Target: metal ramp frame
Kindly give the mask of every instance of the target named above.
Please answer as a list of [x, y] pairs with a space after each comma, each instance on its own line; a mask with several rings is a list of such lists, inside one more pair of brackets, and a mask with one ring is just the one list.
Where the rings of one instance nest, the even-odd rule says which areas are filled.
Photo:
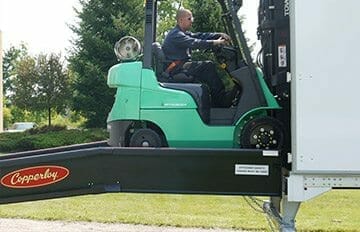
[[90, 144], [10, 154], [0, 157], [0, 203], [9, 203], [98, 193], [115, 192], [172, 193], [205, 194], [249, 195], [264, 196], [282, 196], [282, 186], [281, 159], [277, 151], [272, 151], [233, 149], [185, 149], [163, 148], [126, 148], [104, 147], [104, 142]]

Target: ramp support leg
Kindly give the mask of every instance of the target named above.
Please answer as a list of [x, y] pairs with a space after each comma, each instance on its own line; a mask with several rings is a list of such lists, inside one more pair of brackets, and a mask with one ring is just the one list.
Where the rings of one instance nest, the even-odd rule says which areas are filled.
[[295, 218], [297, 213], [300, 206], [300, 202], [289, 202], [287, 196], [284, 196], [282, 203], [282, 219], [280, 225], [280, 231], [283, 232], [294, 232], [296, 231], [295, 224]]
[[289, 202], [287, 196], [283, 196], [281, 203], [281, 210], [280, 207], [280, 198], [276, 197], [277, 198], [270, 198], [270, 201], [264, 203], [263, 208], [264, 212], [269, 216], [271, 220], [279, 226], [279, 231], [284, 232], [294, 232], [296, 231], [295, 224], [295, 218], [297, 213], [300, 206], [300, 202]]
[[270, 201], [273, 207], [274, 207], [279, 213], [281, 209], [281, 197], [270, 197]]

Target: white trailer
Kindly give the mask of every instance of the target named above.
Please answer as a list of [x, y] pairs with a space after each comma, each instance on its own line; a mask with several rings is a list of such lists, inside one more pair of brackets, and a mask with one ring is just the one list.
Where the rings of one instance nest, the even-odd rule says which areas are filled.
[[281, 223], [281, 231], [295, 231], [294, 220], [300, 203], [315, 197], [334, 188], [360, 188], [360, 153], [358, 147], [360, 136], [359, 104], [357, 95], [360, 84], [356, 68], [359, 64], [360, 45], [358, 41], [360, 34], [360, 15], [357, 11], [360, 7], [360, 1], [354, 0], [337, 1], [333, 0], [295, 0], [285, 1], [285, 8], [289, 3], [290, 27], [291, 72], [287, 73], [291, 88], [291, 134], [292, 140], [291, 151], [288, 155], [288, 160], [291, 164], [291, 170], [285, 181], [286, 185], [282, 202], [283, 218], [279, 218], [279, 215], [273, 214]]

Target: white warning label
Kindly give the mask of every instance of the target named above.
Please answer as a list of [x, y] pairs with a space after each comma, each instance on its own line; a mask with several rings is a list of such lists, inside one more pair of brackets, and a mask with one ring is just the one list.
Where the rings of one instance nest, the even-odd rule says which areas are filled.
[[251, 175], [268, 176], [269, 174], [269, 166], [267, 165], [250, 165], [240, 164], [236, 164], [235, 167], [235, 175]]
[[278, 48], [278, 57], [279, 67], [287, 67], [287, 58], [286, 49], [286, 45], [279, 45]]

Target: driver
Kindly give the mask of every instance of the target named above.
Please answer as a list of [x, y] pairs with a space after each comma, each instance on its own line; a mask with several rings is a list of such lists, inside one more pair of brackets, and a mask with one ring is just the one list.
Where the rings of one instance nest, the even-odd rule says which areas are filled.
[[177, 24], [167, 35], [162, 46], [166, 59], [170, 61], [170, 63], [166, 70], [169, 74], [173, 75], [179, 72], [185, 72], [189, 75], [194, 77], [195, 80], [206, 84], [210, 89], [210, 93], [212, 97], [212, 102], [214, 107], [229, 107], [236, 93], [236, 87], [231, 91], [226, 93], [223, 83], [217, 74], [215, 64], [211, 61], [191, 61], [191, 49], [208, 49], [217, 45], [224, 45], [230, 41], [230, 37], [224, 33], [193, 33], [188, 31], [191, 27], [194, 19], [190, 10], [182, 8], [177, 11], [176, 18]]

